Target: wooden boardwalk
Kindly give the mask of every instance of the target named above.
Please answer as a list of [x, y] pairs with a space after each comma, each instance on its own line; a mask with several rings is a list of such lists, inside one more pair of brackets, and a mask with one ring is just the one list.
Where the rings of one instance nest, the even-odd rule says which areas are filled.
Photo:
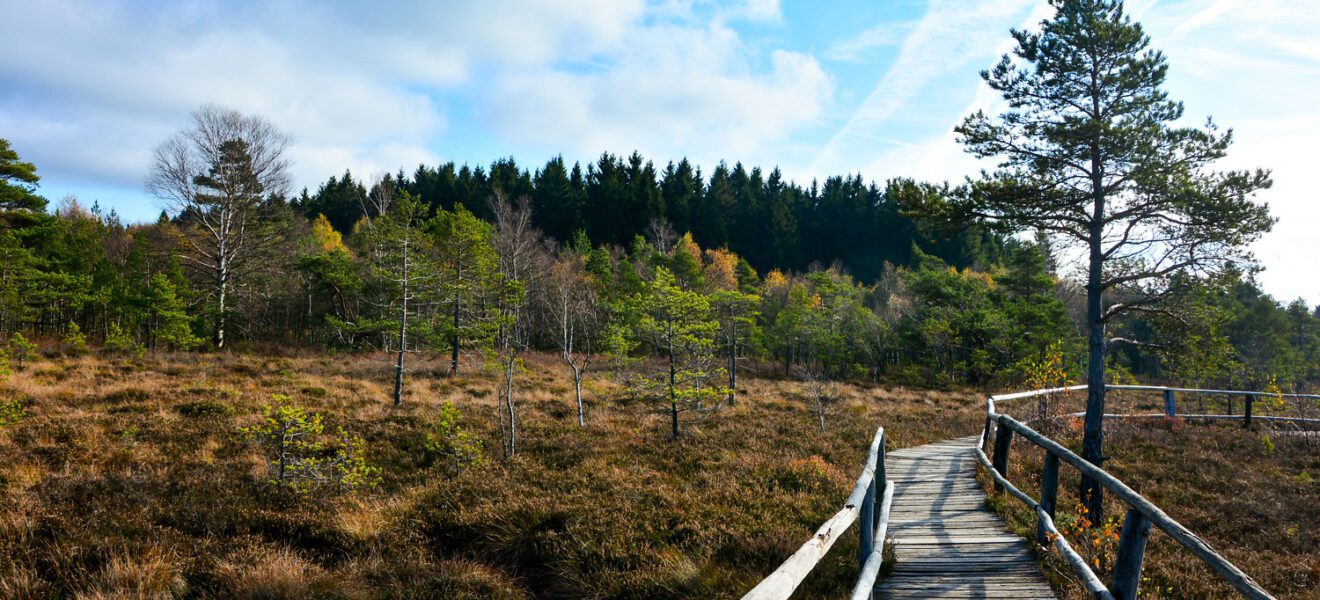
[[1023, 539], [1008, 531], [1002, 520], [985, 505], [984, 493], [975, 478], [977, 461], [973, 450], [978, 438], [970, 437], [890, 452], [886, 463], [889, 480], [896, 485], [888, 537], [895, 541], [896, 562], [893, 572], [877, 589], [877, 598], [1056, 598]]

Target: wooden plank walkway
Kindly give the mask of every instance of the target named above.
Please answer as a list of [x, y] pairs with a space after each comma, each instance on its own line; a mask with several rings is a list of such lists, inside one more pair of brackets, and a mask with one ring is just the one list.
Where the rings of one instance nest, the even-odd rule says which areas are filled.
[[877, 588], [877, 598], [1056, 598], [1023, 539], [1008, 531], [1002, 520], [985, 505], [984, 493], [975, 478], [977, 464], [974, 452], [978, 437], [969, 437], [890, 452], [886, 460], [888, 478], [895, 484], [889, 535], [895, 543], [896, 561], [893, 572]]

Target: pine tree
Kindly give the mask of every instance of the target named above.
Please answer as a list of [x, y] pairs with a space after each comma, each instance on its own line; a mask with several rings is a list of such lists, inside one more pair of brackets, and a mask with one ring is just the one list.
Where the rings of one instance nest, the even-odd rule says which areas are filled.
[[[1050, 0], [1056, 14], [1036, 31], [1012, 31], [1017, 48], [981, 76], [1010, 103], [1008, 111], [994, 118], [977, 111], [955, 129], [968, 150], [979, 157], [999, 157], [1000, 168], [965, 194], [945, 204], [922, 207], [942, 216], [983, 218], [1027, 230], [1041, 230], [1079, 244], [1087, 250], [1088, 395], [1082, 456], [1098, 466], [1102, 460], [1102, 422], [1105, 406], [1106, 326], [1118, 316], [1133, 311], [1166, 310], [1179, 275], [1212, 272], [1249, 259], [1245, 247], [1273, 224], [1266, 207], [1251, 202], [1254, 192], [1271, 185], [1267, 172], [1211, 172], [1208, 166], [1225, 155], [1232, 141], [1231, 131], [1221, 132], [1211, 122], [1203, 129], [1176, 126], [1185, 109], [1162, 90], [1167, 70], [1164, 54], [1152, 49], [1143, 28], [1124, 13], [1122, 0]], [[1102, 522], [1101, 487], [1085, 477], [1080, 488], [1093, 522]], [[1115, 303], [1107, 300], [1122, 288], [1130, 299]]]
[[201, 344], [203, 340], [195, 335], [192, 330], [192, 318], [188, 315], [186, 303], [179, 297], [175, 286], [165, 274], [159, 273], [151, 278], [148, 294], [154, 340], [157, 345], [180, 350], [189, 350]]
[[17, 211], [25, 211], [39, 213], [45, 210], [47, 201], [35, 193], [36, 187], [40, 178], [37, 174], [35, 165], [27, 162], [21, 162], [18, 154], [7, 139], [0, 138], [0, 212]]
[[487, 291], [495, 285], [498, 263], [493, 242], [494, 228], [460, 205], [455, 206], [453, 211], [439, 211], [428, 227], [428, 233], [436, 247], [439, 261], [438, 295], [445, 304], [442, 319], [433, 329], [450, 348], [450, 375], [457, 375], [459, 368], [460, 349], [464, 343], [489, 337], [491, 324], [479, 312], [479, 301]]
[[437, 277], [435, 250], [432, 240], [424, 232], [426, 210], [420, 200], [407, 192], [401, 192], [388, 213], [365, 223], [359, 234], [366, 238], [365, 242], [371, 253], [369, 275], [383, 295], [378, 304], [396, 321], [397, 345], [393, 402], [396, 406], [402, 404], [405, 376], [405, 357], [409, 349], [409, 327], [418, 317], [419, 310], [430, 300], [430, 290]]
[[639, 393], [658, 396], [669, 407], [671, 440], [678, 440], [681, 434], [680, 417], [681, 412], [710, 410], [726, 390], [715, 382], [723, 371], [715, 365], [716, 335], [720, 325], [713, 317], [708, 300], [699, 293], [683, 289], [667, 269], [661, 267], [656, 269], [655, 278], [647, 283], [643, 292], [633, 297], [632, 304], [637, 310], [637, 323], [631, 334], [636, 342], [665, 358], [661, 369], [650, 373], [635, 388]]

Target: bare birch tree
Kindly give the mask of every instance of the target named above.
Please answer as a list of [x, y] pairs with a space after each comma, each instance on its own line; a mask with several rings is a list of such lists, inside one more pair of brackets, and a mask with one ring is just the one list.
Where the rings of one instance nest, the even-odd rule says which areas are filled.
[[593, 365], [601, 346], [603, 329], [602, 314], [599, 298], [587, 273], [581, 256], [565, 249], [551, 267], [539, 294], [545, 318], [563, 359], [570, 369], [573, 378], [578, 422], [579, 427], [586, 426], [586, 412], [582, 394], [582, 381], [588, 369]]
[[208, 104], [193, 112], [191, 126], [178, 132], [155, 149], [152, 170], [146, 181], [148, 191], [166, 203], [166, 209], [191, 226], [186, 228], [184, 261], [211, 281], [211, 294], [215, 307], [214, 341], [219, 348], [225, 345], [231, 292], [259, 250], [276, 237], [265, 221], [266, 198], [284, 196], [290, 183], [289, 162], [285, 154], [293, 139], [262, 117], [244, 115], [234, 110]]
[[490, 201], [495, 223], [494, 243], [498, 262], [499, 280], [494, 300], [496, 316], [495, 355], [500, 374], [498, 399], [501, 411], [500, 428], [503, 434], [505, 456], [516, 455], [518, 417], [515, 396], [515, 376], [522, 367], [522, 355], [529, 346], [532, 332], [531, 314], [528, 310], [529, 290], [537, 284], [546, 270], [548, 262], [541, 233], [532, 224], [532, 209], [526, 197], [512, 203], [501, 191], [496, 190]]

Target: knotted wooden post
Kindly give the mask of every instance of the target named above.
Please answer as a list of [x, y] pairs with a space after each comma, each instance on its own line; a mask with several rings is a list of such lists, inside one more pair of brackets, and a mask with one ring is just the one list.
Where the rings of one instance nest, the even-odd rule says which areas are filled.
[[[1053, 519], [1057, 503], [1058, 481], [1058, 471], [1059, 461], [1058, 456], [1047, 450], [1044, 465], [1042, 476], [1040, 508]], [[1050, 542], [1044, 519], [1038, 517], [1037, 536], [1037, 543], [1046, 547]]]
[[[996, 429], [994, 450], [992, 463], [995, 469], [1003, 477], [1007, 480], [1007, 461], [1009, 448], [1013, 434], [1013, 430], [1001, 424]], [[1003, 486], [996, 480], [993, 489], [997, 492], [1003, 491]]]
[[1141, 513], [1135, 509], [1128, 509], [1120, 536], [1111, 591], [1116, 600], [1135, 600], [1140, 582], [1145, 550], [1151, 527], [1150, 521]]

